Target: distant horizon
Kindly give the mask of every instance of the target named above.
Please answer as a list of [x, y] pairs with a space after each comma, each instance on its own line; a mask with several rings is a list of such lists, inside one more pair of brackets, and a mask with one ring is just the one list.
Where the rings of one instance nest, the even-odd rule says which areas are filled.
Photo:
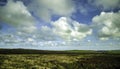
[[[114, 46], [114, 47], [111, 47], [111, 46], [105, 46], [104, 48], [102, 47], [102, 48], [99, 48], [99, 45], [98, 48], [93, 48], [97, 46], [88, 47], [88, 46], [77, 46], [77, 47], [73, 47], [73, 46], [57, 46], [56, 48], [55, 46], [50, 47], [50, 46], [45, 46], [43, 47], [42, 45], [41, 47], [32, 47], [32, 46], [23, 47], [21, 46], [21, 47], [18, 46], [17, 48], [16, 46], [2, 47], [0, 49], [34, 49], [34, 50], [56, 50], [56, 51], [62, 51], [63, 50], [64, 51], [64, 50], [94, 50], [97, 51], [98, 50], [99, 51], [99, 50], [106, 50], [107, 51], [107, 50], [120, 50], [120, 48], [118, 48], [119, 46]], [[99, 48], [99, 49], [98, 48]]]

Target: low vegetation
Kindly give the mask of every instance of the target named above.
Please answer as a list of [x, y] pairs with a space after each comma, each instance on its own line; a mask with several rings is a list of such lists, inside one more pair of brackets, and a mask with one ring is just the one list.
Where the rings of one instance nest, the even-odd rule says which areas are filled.
[[[8, 53], [4, 53], [5, 52], [5, 50], [4, 48], [4, 52], [1, 49], [0, 54], [1, 52], [0, 57], [0, 69], [119, 69], [120, 67], [120, 54], [117, 52], [112, 53], [112, 51], [108, 52], [102, 51], [89, 51], [91, 52], [87, 51], [65, 51], [68, 53], [61, 52], [62, 51], [57, 51], [57, 54], [56, 51], [44, 51], [44, 53], [42, 54], [43, 51], [39, 51], [40, 54], [36, 53], [36, 55], [34, 52], [36, 50], [32, 50], [30, 51], [34, 53], [34, 54], [29, 53], [28, 55], [27, 52], [26, 51], [28, 50], [23, 50], [25, 52], [26, 52], [25, 54], [18, 52], [18, 51], [16, 52], [17, 48], [16, 50], [10, 49], [15, 52], [13, 53], [15, 54], [8, 52], [10, 51], [6, 50]], [[22, 51], [22, 50], [22, 49], [17, 49], [20, 50]], [[87, 52], [89, 53], [86, 53]]]

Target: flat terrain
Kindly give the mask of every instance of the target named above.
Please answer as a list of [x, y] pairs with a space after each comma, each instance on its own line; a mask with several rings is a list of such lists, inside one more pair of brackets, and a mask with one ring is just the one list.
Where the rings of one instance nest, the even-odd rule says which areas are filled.
[[17, 49], [0, 49], [0, 69], [119, 69], [120, 67], [120, 51], [81, 51], [77, 50], [67, 51], [49, 51], [37, 50], [33, 50]]

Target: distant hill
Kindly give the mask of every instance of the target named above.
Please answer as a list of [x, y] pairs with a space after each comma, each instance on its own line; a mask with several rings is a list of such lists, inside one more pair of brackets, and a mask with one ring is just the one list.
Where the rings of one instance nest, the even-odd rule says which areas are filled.
[[106, 51], [101, 51], [87, 50], [74, 50], [60, 51], [56, 51], [52, 50], [54, 51], [50, 50], [41, 50], [27, 49], [0, 49], [0, 54], [96, 54], [103, 53], [101, 54], [111, 53], [109, 54], [113, 53], [116, 54], [120, 54], [120, 50]]

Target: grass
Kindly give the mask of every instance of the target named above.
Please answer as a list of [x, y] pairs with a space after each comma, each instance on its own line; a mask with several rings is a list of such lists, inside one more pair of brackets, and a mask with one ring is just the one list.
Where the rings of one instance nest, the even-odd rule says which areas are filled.
[[[12, 50], [6, 49], [1, 49], [0, 52], [1, 53], [0, 56], [0, 69], [119, 69], [120, 67], [120, 55], [119, 51], [115, 52], [117, 51], [103, 51], [105, 52], [99, 51], [99, 52], [97, 51], [37, 51], [37, 53], [34, 53], [36, 51], [34, 50], [24, 50], [22, 52], [22, 49], [13, 49], [15, 50], [11, 49]], [[10, 51], [14, 51], [14, 54], [10, 52]], [[29, 53], [32, 52], [33, 52], [34, 54]], [[7, 51], [7, 53], [4, 52]], [[27, 52], [27, 51], [28, 51], [28, 55]], [[40, 53], [39, 55], [38, 52]], [[24, 53], [25, 51], [25, 55]]]

